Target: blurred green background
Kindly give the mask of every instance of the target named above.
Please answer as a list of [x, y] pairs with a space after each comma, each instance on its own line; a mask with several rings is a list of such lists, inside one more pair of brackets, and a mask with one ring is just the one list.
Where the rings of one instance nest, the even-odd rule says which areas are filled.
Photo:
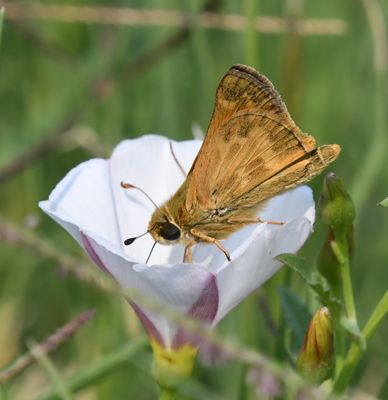
[[[386, 87], [375, 71], [372, 34], [362, 1], [245, 0], [240, 2], [229, 0], [204, 2], [191, 0], [107, 1], [72, 0], [72, 5], [123, 7], [185, 11], [189, 23], [184, 29], [173, 25], [173, 19], [160, 27], [145, 19], [136, 25], [89, 22], [90, 13], [84, 9], [64, 23], [65, 12], [47, 8], [45, 17], [35, 18], [40, 9], [27, 8], [26, 3], [6, 3], [0, 54], [0, 215], [26, 231], [30, 231], [67, 253], [86, 261], [81, 251], [65, 232], [37, 208], [38, 201], [44, 199], [67, 171], [82, 161], [98, 156], [107, 157], [120, 140], [148, 133], [159, 133], [175, 139], [190, 139], [194, 123], [205, 131], [211, 115], [216, 87], [220, 79], [233, 63], [250, 64], [269, 77], [283, 97], [293, 118], [304, 131], [314, 135], [319, 143], [339, 143], [342, 147], [341, 157], [329, 168], [342, 177], [356, 204], [357, 214], [352, 277], [361, 327], [388, 286], [388, 211], [375, 205], [388, 195], [388, 169], [386, 165], [387, 133], [384, 129]], [[63, 378], [100, 359], [130, 338], [140, 336], [142, 329], [126, 303], [117, 295], [105, 293], [66, 273], [60, 264], [43, 258], [20, 245], [2, 241], [0, 245], [0, 367], [27, 350], [27, 339], [40, 341], [83, 310], [96, 307], [97, 315], [70, 340], [49, 356]], [[220, 324], [218, 331], [273, 357], [279, 344], [271, 336], [259, 302], [269, 292], [276, 322], [281, 320], [278, 301], [273, 294], [279, 287], [289, 286], [304, 300], [312, 297], [296, 276], [282, 270], [261, 290], [245, 301]], [[148, 373], [151, 351], [147, 348], [85, 389], [77, 399], [157, 399], [158, 388]], [[190, 399], [207, 398], [246, 399], [245, 368], [239, 362], [230, 362], [217, 368], [197, 364], [193, 377], [178, 398]], [[353, 381], [359, 389], [388, 399], [388, 385], [384, 382], [388, 368], [387, 323], [374, 336]], [[34, 365], [1, 389], [0, 397], [26, 399], [33, 398], [50, 382], [44, 370]], [[206, 5], [215, 13], [245, 16], [240, 28], [209, 29], [201, 24], [199, 15]], [[312, 266], [325, 234], [320, 222], [303, 250]], [[264, 19], [260, 30], [254, 29], [257, 16], [277, 17], [279, 22], [270, 33]], [[310, 183], [318, 199], [323, 175]], [[385, 19], [388, 14], [388, 2], [379, 1]], [[40, 1], [40, 5], [61, 4], [54, 1]], [[311, 20], [319, 21], [303, 31]]]

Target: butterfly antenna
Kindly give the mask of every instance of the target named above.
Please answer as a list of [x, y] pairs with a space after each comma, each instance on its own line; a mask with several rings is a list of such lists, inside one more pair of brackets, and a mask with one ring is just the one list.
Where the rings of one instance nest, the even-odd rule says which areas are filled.
[[185, 178], [187, 177], [187, 173], [186, 172], [179, 161], [174, 151], [172, 141], [169, 141], [170, 151], [178, 167]]
[[157, 242], [158, 241], [155, 241], [152, 247], [145, 263], [148, 264], [148, 262], [154, 249]]
[[155, 202], [152, 199], [145, 191], [138, 187], [132, 184], [125, 182], [122, 181], [120, 184], [121, 187], [125, 189], [136, 189], [138, 190], [145, 195], [154, 206], [157, 210], [159, 208]]
[[137, 239], [147, 234], [148, 233], [150, 232], [148, 231], [146, 231], [146, 232], [138, 236], [126, 239], [123, 244], [127, 246], [130, 245]]

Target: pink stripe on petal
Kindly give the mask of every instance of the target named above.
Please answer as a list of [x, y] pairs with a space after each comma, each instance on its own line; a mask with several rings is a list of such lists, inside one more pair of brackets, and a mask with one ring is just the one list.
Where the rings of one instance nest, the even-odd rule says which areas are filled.
[[[214, 319], [217, 313], [219, 301], [219, 296], [217, 284], [215, 276], [211, 274], [207, 283], [203, 289], [201, 295], [188, 311], [187, 316], [210, 324]], [[189, 343], [195, 346], [199, 346], [203, 340], [201, 337], [188, 331], [183, 328], [178, 328], [172, 343], [173, 349], [177, 349], [183, 346], [184, 344]]]
[[[141, 322], [149, 337], [157, 341], [161, 346], [165, 347], [164, 341], [161, 335], [155, 326], [138, 305], [131, 300], [127, 299], [128, 302], [132, 307], [136, 313]], [[106, 273], [110, 274], [110, 272], [105, 265], [99, 256], [96, 252], [91, 242], [87, 236], [82, 232], [80, 232], [81, 236], [81, 240], [84, 247], [89, 256], [97, 266], [101, 268]]]
[[199, 320], [208, 322], [212, 322], [217, 312], [218, 308], [219, 297], [217, 284], [215, 276], [212, 273], [200, 296], [188, 312], [188, 316]]
[[165, 343], [160, 333], [156, 328], [155, 326], [138, 305], [131, 300], [127, 299], [128, 302], [132, 307], [136, 313], [142, 324], [146, 332], [150, 338], [156, 340], [160, 346], [165, 347]]
[[82, 232], [80, 232], [81, 238], [82, 243], [86, 251], [89, 256], [98, 267], [99, 267], [105, 272], [110, 274], [109, 270], [106, 267], [99, 256], [98, 255], [92, 245], [88, 237]]

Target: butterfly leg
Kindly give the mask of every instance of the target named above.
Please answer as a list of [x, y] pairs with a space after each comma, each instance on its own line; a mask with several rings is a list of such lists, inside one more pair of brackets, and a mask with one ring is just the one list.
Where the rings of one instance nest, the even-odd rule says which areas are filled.
[[192, 263], [192, 247], [194, 243], [194, 242], [187, 244], [184, 251], [183, 263]]
[[259, 223], [265, 223], [275, 225], [282, 225], [286, 224], [284, 222], [274, 221], [266, 221], [262, 220], [259, 218], [257, 218], [256, 222]]
[[195, 237], [202, 240], [202, 241], [214, 244], [215, 245], [222, 251], [228, 260], [229, 261], [231, 261], [231, 258], [229, 253], [222, 245], [217, 239], [210, 237], [203, 233], [193, 228], [190, 231], [191, 234]]
[[236, 219], [232, 219], [227, 221], [229, 222], [241, 224], [248, 224], [261, 223], [265, 223], [275, 225], [284, 225], [284, 222], [274, 221], [265, 221], [260, 218], [240, 218]]

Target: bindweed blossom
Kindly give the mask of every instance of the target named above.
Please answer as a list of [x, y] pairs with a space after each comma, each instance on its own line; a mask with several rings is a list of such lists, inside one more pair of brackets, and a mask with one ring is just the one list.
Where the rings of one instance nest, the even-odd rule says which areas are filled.
[[[232, 309], [276, 272], [282, 264], [274, 258], [279, 254], [296, 252], [303, 244], [312, 230], [315, 214], [315, 209], [311, 190], [305, 185], [270, 199], [260, 215], [261, 220], [283, 221], [285, 225], [254, 224], [239, 230], [222, 242], [231, 255], [231, 262], [215, 245], [201, 244], [194, 246], [192, 263], [183, 263], [184, 246], [165, 246], [157, 244], [147, 264], [145, 262], [154, 243], [150, 235], [146, 235], [129, 246], [124, 246], [123, 241], [146, 231], [154, 206], [140, 191], [123, 189], [119, 183], [123, 181], [138, 186], [148, 194], [156, 204], [161, 205], [176, 191], [185, 178], [173, 155], [187, 173], [202, 143], [198, 140], [175, 142], [158, 135], [147, 135], [136, 139], [123, 141], [115, 149], [110, 159], [94, 159], [84, 162], [73, 169], [60, 181], [47, 200], [40, 203], [41, 208], [72, 235], [75, 240], [82, 246], [96, 265], [109, 274], [125, 289], [132, 289], [154, 302], [213, 327]], [[159, 381], [172, 380], [166, 385], [173, 387], [179, 378], [190, 374], [200, 339], [186, 330], [177, 326], [162, 314], [149, 309], [136, 299], [128, 299], [139, 317], [150, 339], [154, 352], [153, 372]]]

